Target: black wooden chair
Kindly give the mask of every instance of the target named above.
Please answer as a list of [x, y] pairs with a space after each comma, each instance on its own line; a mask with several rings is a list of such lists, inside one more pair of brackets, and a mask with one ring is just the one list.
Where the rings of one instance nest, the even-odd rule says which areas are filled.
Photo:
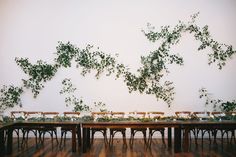
[[[220, 131], [221, 137], [221, 145], [223, 146], [224, 139], [224, 135], [226, 135], [226, 139], [228, 144], [229, 142], [229, 134], [231, 131], [231, 143], [233, 138], [235, 142], [236, 141], [235, 138], [235, 129], [233, 128], [223, 128], [219, 125], [220, 126], [216, 126], [212, 131], [212, 133], [214, 138], [214, 142], [216, 145], [216, 140], [218, 131]], [[211, 115], [215, 118], [217, 118], [220, 122], [226, 115], [227, 114], [235, 114], [235, 112], [230, 112], [226, 113], [222, 112], [211, 112]]]
[[[55, 135], [55, 137], [57, 145], [59, 144], [57, 136], [57, 127], [49, 126], [45, 126], [41, 128], [40, 127], [39, 134], [39, 138], [41, 143], [44, 144], [45, 134], [48, 133], [49, 133], [51, 137], [52, 147], [53, 145], [53, 135]], [[53, 121], [55, 117], [56, 117], [60, 114], [57, 112], [42, 112], [43, 117], [45, 121]]]
[[[36, 147], [38, 144], [38, 134], [42, 127], [40, 126], [25, 126], [23, 130], [22, 146], [24, 146], [28, 144], [28, 137], [30, 132], [32, 132], [34, 134], [36, 142]], [[26, 111], [28, 112], [24, 112], [25, 120], [32, 121], [37, 118], [41, 118], [42, 116], [42, 112], [36, 111]]]
[[[176, 111], [175, 114], [177, 119], [179, 120], [190, 119], [191, 117], [191, 111]], [[195, 129], [191, 129], [190, 132], [189, 136], [190, 142], [191, 144], [191, 132]], [[185, 137], [184, 136], [186, 133], [185, 134], [184, 129], [182, 129], [183, 135], [181, 136]]]
[[[115, 134], [119, 132], [121, 133], [123, 138], [123, 142], [124, 146], [127, 146], [126, 139], [126, 128], [110, 128], [110, 134], [109, 145], [112, 146], [113, 146], [113, 142]], [[111, 113], [111, 118], [124, 118], [125, 114], [125, 112], [111, 112], [110, 115]]]
[[[92, 136], [91, 139], [91, 144], [93, 144], [94, 138], [95, 133], [98, 132], [102, 133], [104, 138], [104, 141], [105, 145], [108, 144], [107, 135], [107, 128], [92, 128], [91, 131]], [[92, 112], [91, 114], [93, 118], [95, 121], [100, 118], [104, 118], [106, 117], [108, 113], [106, 112]]]
[[[150, 147], [151, 147], [152, 141], [153, 136], [155, 132], [160, 132], [162, 137], [162, 141], [165, 146], [164, 134], [165, 130], [165, 127], [159, 126], [158, 127], [155, 127], [149, 128], [149, 130], [148, 142], [147, 146]], [[163, 116], [164, 116], [164, 112], [147, 112], [148, 117], [151, 118], [155, 118], [153, 119], [157, 118], [157, 119]]]
[[[72, 132], [72, 128], [67, 126], [63, 126], [62, 128], [61, 126], [61, 135], [60, 148], [62, 145], [62, 141], [64, 138], [64, 144], [65, 146], [66, 136], [68, 132]], [[75, 119], [79, 118], [80, 114], [80, 112], [63, 112], [64, 116], [64, 117], [68, 118], [67, 117], [72, 121]], [[79, 126], [77, 129], [77, 136], [79, 144], [80, 147], [81, 145], [81, 129]]]
[[[130, 131], [131, 131], [130, 142], [130, 146], [132, 147], [133, 145], [134, 137], [137, 132], [141, 132], [143, 135], [144, 142], [145, 146], [147, 144], [146, 137], [147, 128], [132, 128], [131, 126]], [[129, 117], [132, 118], [138, 119], [141, 118], [139, 119], [145, 118], [146, 114], [146, 112], [129, 112]]]
[[[11, 111], [10, 116], [14, 121], [21, 120], [25, 119], [24, 115], [24, 111]], [[13, 132], [15, 132], [17, 137], [18, 150], [20, 147], [20, 133], [24, 134], [23, 133], [24, 127], [19, 126], [15, 126]], [[7, 132], [6, 133], [7, 135]]]
[[[201, 141], [203, 147], [203, 142], [204, 136], [207, 132], [208, 135], [208, 138], [211, 145], [211, 136], [212, 128], [210, 128], [207, 126], [203, 127], [203, 126], [199, 127], [195, 127], [192, 131], [194, 135], [195, 143], [196, 146], [198, 146], [198, 136], [200, 132], [201, 134]], [[193, 116], [199, 120], [201, 120], [199, 121], [206, 119], [207, 121], [210, 117], [208, 116], [210, 116], [210, 112], [206, 112], [202, 111], [203, 112], [193, 112]]]

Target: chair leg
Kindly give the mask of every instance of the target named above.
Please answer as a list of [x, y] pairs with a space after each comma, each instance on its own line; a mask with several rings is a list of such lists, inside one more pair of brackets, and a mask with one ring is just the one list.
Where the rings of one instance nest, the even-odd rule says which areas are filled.
[[213, 130], [212, 133], [214, 139], [213, 143], [216, 144], [217, 142], [216, 143], [217, 130]]
[[20, 129], [17, 129], [17, 134], [16, 132], [17, 136], [17, 138], [18, 150], [20, 147], [20, 142], [19, 135]]
[[236, 130], [231, 130], [231, 136], [230, 143], [232, 144], [233, 139], [236, 144], [235, 131]]
[[105, 129], [103, 133], [104, 141], [104, 142], [106, 146], [108, 141], [107, 140], [107, 134]]
[[152, 141], [152, 137], [154, 133], [153, 130], [150, 130], [149, 133], [148, 141], [148, 145], [147, 146], [151, 148]]
[[211, 133], [212, 132], [208, 131], [208, 135], [209, 137], [208, 136], [210, 143], [211, 146]]
[[62, 143], [64, 132], [65, 131], [61, 131], [61, 135], [60, 144], [60, 149], [62, 147]]
[[59, 144], [57, 136], [57, 130], [54, 130], [56, 142], [57, 142], [57, 146]]
[[21, 146], [23, 148], [25, 144], [25, 140], [26, 130], [23, 130], [22, 133], [23, 133], [22, 137]]
[[227, 144], [229, 144], [229, 142], [228, 131], [226, 131], [227, 140]]
[[135, 134], [133, 129], [131, 129], [131, 135], [129, 143], [130, 143], [130, 146], [133, 146], [134, 134]]
[[42, 133], [44, 132], [40, 131], [39, 132], [39, 144], [42, 144]]
[[53, 135], [54, 131], [51, 131], [50, 136], [51, 134], [51, 138], [52, 148], [53, 146]]
[[64, 145], [66, 145], [66, 138], [67, 132], [65, 132], [64, 137]]
[[94, 135], [95, 133], [93, 129], [92, 131], [91, 144], [92, 146], [94, 139]]
[[161, 132], [162, 137], [162, 141], [165, 146], [164, 132], [164, 130], [159, 131]]
[[222, 130], [221, 131], [221, 145], [223, 148], [223, 138], [224, 134]]
[[28, 136], [29, 138], [28, 134], [29, 136], [29, 131], [27, 129], [26, 140], [26, 145], [28, 145]]
[[148, 144], [147, 143], [146, 138], [146, 130], [144, 130], [142, 131], [144, 140], [144, 145]]
[[37, 130], [35, 130], [34, 135], [35, 133], [36, 145], [37, 146], [38, 145], [37, 132]]
[[201, 145], [203, 149], [203, 139], [205, 132], [204, 130], [201, 130]]
[[110, 136], [109, 145], [112, 146], [113, 146], [113, 141], [114, 135], [112, 129], [110, 132]]
[[123, 143], [126, 147], [127, 146], [126, 139], [126, 135], [125, 131], [126, 130], [122, 131], [123, 139]]
[[77, 135], [78, 141], [78, 145], [81, 146], [81, 128], [79, 126], [77, 129]]
[[45, 132], [43, 132], [43, 135], [42, 144], [44, 144], [45, 134]]

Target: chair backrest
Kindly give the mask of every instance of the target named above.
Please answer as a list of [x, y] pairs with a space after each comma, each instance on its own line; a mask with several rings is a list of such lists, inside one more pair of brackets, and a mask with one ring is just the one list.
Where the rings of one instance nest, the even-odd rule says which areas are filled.
[[16, 119], [14, 118], [24, 117], [24, 111], [11, 111], [10, 116], [11, 118]]
[[129, 116], [137, 118], [145, 118], [146, 114], [146, 112], [129, 112]]
[[164, 112], [159, 112], [153, 111], [155, 112], [151, 111], [153, 112], [147, 112], [149, 118], [158, 118], [164, 116]]
[[235, 116], [236, 115], [236, 111], [232, 111], [230, 112], [226, 112], [227, 115], [231, 115]]
[[175, 112], [176, 116], [179, 117], [187, 118], [191, 116], [191, 112], [189, 111], [179, 111]]
[[209, 116], [210, 114], [210, 112], [206, 112], [202, 111], [200, 112], [193, 112], [193, 115], [200, 118], [203, 117]]
[[125, 112], [112, 112], [110, 113], [112, 118], [124, 118], [125, 114]]
[[214, 117], [218, 117], [226, 114], [223, 112], [211, 112], [211, 113]]
[[43, 117], [46, 118], [53, 118], [59, 115], [59, 112], [42, 112]]
[[92, 112], [91, 114], [94, 119], [101, 118], [107, 116], [108, 113], [106, 112]]
[[26, 119], [33, 118], [37, 118], [42, 117], [42, 112], [40, 111], [26, 111], [25, 110], [24, 115]]
[[63, 112], [64, 116], [69, 117], [79, 117], [80, 113], [81, 112]]

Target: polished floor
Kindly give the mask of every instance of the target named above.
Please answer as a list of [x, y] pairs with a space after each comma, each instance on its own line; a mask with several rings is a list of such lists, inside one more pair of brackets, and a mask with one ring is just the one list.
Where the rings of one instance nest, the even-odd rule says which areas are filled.
[[199, 145], [197, 148], [193, 142], [190, 149], [189, 153], [182, 153], [174, 154], [173, 149], [169, 149], [162, 143], [161, 139], [154, 139], [151, 148], [144, 147], [143, 140], [139, 139], [135, 139], [133, 147], [128, 146], [124, 148], [123, 144], [122, 139], [115, 139], [114, 143], [112, 147], [108, 147], [104, 144], [102, 139], [95, 139], [94, 143], [90, 151], [86, 153], [82, 153], [79, 147], [76, 153], [72, 153], [71, 148], [71, 143], [70, 139], [67, 139], [65, 145], [60, 148], [54, 140], [53, 146], [50, 139], [45, 139], [45, 145], [35, 146], [35, 138], [29, 138], [28, 145], [23, 148], [18, 149], [17, 141], [14, 137], [13, 153], [10, 155], [6, 155], [6, 157], [173, 157], [171, 156], [180, 157], [236, 157], [236, 143], [227, 143], [225, 140], [223, 146], [218, 138], [217, 145], [210, 145], [207, 139], [204, 140], [203, 145], [204, 146], [200, 145], [201, 141], [199, 141]]

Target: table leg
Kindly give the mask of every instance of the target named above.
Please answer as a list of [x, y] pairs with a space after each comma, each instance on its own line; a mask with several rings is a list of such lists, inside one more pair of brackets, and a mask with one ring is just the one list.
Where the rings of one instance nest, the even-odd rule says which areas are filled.
[[76, 127], [75, 124], [72, 128], [72, 152], [76, 152]]
[[0, 155], [3, 155], [5, 151], [4, 137], [4, 130], [0, 130]]
[[11, 154], [12, 153], [12, 149], [13, 141], [12, 143], [13, 137], [13, 128], [9, 128], [8, 130], [7, 137], [7, 154]]
[[189, 138], [190, 130], [187, 128], [185, 128], [184, 131], [184, 139], [183, 150], [184, 152], [188, 152], [189, 148]]
[[77, 126], [77, 135], [78, 141], [78, 145], [81, 146], [81, 128], [80, 124], [78, 125]]
[[172, 146], [172, 128], [170, 127], [168, 127], [168, 148], [171, 148]]
[[91, 146], [90, 132], [90, 128], [87, 128], [86, 132], [87, 131], [86, 135], [87, 133], [87, 148], [90, 148]]
[[82, 146], [83, 152], [84, 153], [86, 153], [87, 149], [87, 140], [88, 142], [87, 135], [87, 128], [82, 128], [83, 138]]
[[175, 127], [174, 130], [174, 152], [176, 153], [181, 152], [181, 127]]

